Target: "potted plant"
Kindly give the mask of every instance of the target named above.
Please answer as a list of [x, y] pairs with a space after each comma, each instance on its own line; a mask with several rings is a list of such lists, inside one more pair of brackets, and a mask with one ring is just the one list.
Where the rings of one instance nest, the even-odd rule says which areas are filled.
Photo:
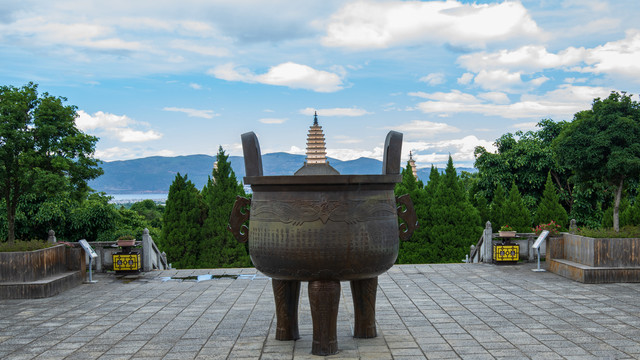
[[515, 237], [516, 235], [516, 231], [508, 225], [503, 225], [499, 230], [499, 236], [502, 237]]
[[135, 239], [133, 236], [129, 235], [123, 235], [125, 236], [120, 236], [117, 241], [117, 245], [121, 247], [135, 246]]

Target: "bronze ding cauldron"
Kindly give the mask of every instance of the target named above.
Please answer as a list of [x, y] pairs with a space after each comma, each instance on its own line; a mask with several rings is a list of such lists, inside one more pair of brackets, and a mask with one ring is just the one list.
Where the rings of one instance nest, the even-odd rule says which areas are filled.
[[[350, 281], [355, 313], [354, 338], [369, 338], [377, 336], [375, 324], [375, 305], [377, 286], [377, 276], [388, 270], [394, 263], [398, 254], [399, 238], [408, 239], [417, 225], [413, 204], [407, 194], [396, 199], [393, 186], [401, 181], [400, 162], [402, 134], [392, 131], [386, 137], [382, 175], [326, 175], [338, 173], [326, 164], [315, 164], [307, 169], [301, 169], [294, 176], [263, 176], [261, 153], [257, 138], [253, 132], [243, 134], [242, 138], [246, 175], [243, 183], [250, 184], [253, 192], [252, 201], [238, 196], [231, 215], [229, 229], [241, 243], [248, 241], [249, 252], [255, 268], [272, 278], [277, 320], [276, 340], [295, 340], [299, 338], [298, 323], [298, 306], [301, 281], [307, 281], [313, 325], [312, 353], [316, 355], [329, 355], [338, 352], [336, 329], [340, 292], [340, 281]], [[405, 221], [398, 231], [398, 217]], [[250, 217], [249, 226], [243, 225]]]

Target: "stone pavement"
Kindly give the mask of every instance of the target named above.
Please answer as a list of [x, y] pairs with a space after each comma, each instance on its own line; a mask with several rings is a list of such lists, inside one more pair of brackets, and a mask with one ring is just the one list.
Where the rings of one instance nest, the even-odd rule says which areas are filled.
[[[640, 359], [640, 283], [587, 285], [571, 281], [554, 274], [532, 272], [533, 264], [502, 266], [483, 264], [396, 265], [380, 277], [377, 301], [378, 337], [373, 339], [352, 339], [353, 307], [348, 283], [343, 283], [338, 325], [339, 354], [328, 357], [332, 359], [523, 359]], [[300, 310], [300, 341], [275, 341], [274, 304], [270, 280], [253, 269], [215, 269], [211, 270], [175, 270], [146, 273], [138, 279], [123, 279], [111, 274], [96, 274], [97, 283], [81, 285], [52, 298], [28, 300], [0, 300], [0, 359], [318, 359], [311, 354], [312, 326], [306, 284], [302, 286]], [[212, 280], [196, 281], [195, 275], [215, 274]]]

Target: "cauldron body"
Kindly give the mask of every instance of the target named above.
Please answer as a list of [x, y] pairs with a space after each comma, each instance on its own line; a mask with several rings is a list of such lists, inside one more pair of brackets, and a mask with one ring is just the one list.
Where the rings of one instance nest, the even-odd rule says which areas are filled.
[[251, 201], [249, 231], [249, 253], [256, 268], [272, 278], [282, 280], [337, 280], [341, 281], [373, 278], [388, 270], [396, 260], [398, 253], [398, 220], [393, 186], [400, 180], [400, 175], [331, 175], [330, 177], [316, 176], [311, 177], [291, 176], [244, 178], [252, 184], [253, 196]]

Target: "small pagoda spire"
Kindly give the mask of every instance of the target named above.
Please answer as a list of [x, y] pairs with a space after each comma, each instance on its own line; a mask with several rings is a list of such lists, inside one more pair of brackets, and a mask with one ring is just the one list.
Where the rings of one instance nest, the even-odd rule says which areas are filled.
[[412, 152], [410, 151], [409, 165], [411, 166], [413, 175], [416, 180], [418, 179], [417, 173], [417, 169], [415, 161], [412, 157]]
[[314, 113], [314, 121], [313, 125], [317, 125], [316, 126], [318, 125], [317, 112], [316, 110]]

